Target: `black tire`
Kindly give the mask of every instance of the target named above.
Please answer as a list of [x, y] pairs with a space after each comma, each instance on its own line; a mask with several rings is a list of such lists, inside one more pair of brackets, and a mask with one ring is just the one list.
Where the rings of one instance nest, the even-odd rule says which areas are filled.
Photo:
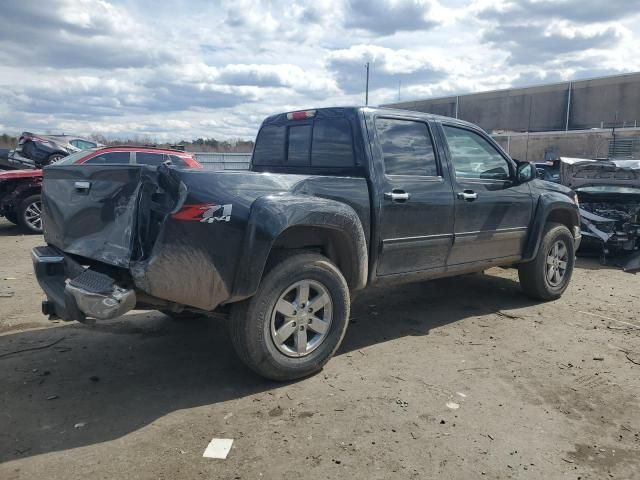
[[16, 225], [18, 225], [18, 221], [17, 216], [15, 212], [9, 212], [4, 215], [7, 220], [12, 223]]
[[32, 234], [42, 234], [42, 222], [41, 217], [38, 216], [38, 222], [32, 215], [32, 206], [39, 205], [38, 209], [41, 209], [41, 194], [35, 194], [23, 199], [16, 210], [16, 219], [19, 226], [26, 232]]
[[[536, 257], [530, 262], [520, 265], [518, 269], [520, 284], [526, 295], [534, 299], [547, 301], [559, 298], [567, 288], [571, 278], [575, 262], [574, 238], [566, 226], [556, 223], [548, 223], [544, 231]], [[553, 248], [559, 242], [565, 245], [566, 251], [566, 267], [562, 276], [556, 283], [548, 278], [548, 258]]]
[[[339, 347], [346, 331], [350, 309], [349, 289], [343, 276], [337, 267], [324, 256], [313, 253], [298, 253], [291, 256], [285, 256], [269, 270], [263, 278], [255, 295], [251, 298], [233, 305], [229, 322], [229, 332], [235, 350], [242, 361], [251, 369], [260, 375], [269, 379], [280, 381], [292, 380], [308, 376], [321, 370]], [[318, 346], [303, 356], [293, 357], [282, 352], [273, 339], [271, 331], [275, 306], [279, 299], [297, 282], [310, 282], [323, 288], [330, 299], [331, 307], [331, 321]], [[308, 332], [304, 330], [304, 339], [306, 345]], [[307, 327], [316, 336], [310, 322]], [[307, 307], [314, 301], [309, 297]], [[301, 313], [306, 310], [299, 305]], [[297, 334], [296, 323], [292, 323]]]

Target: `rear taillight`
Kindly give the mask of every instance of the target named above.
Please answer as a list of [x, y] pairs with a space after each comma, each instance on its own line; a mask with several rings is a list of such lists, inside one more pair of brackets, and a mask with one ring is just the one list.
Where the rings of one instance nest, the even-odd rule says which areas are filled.
[[291, 112], [287, 114], [287, 119], [290, 120], [303, 120], [311, 118], [315, 116], [316, 110], [306, 110], [308, 111], [303, 111]]

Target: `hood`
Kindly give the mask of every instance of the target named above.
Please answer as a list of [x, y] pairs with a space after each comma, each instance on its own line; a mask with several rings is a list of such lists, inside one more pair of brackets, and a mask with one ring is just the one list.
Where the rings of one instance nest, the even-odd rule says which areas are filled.
[[575, 193], [571, 189], [566, 186], [560, 184], [555, 182], [539, 179], [535, 179], [531, 181], [532, 186], [537, 190], [544, 190], [556, 192], [564, 194], [574, 199]]
[[42, 177], [42, 170], [36, 170], [30, 169], [28, 170], [15, 170], [0, 172], [0, 181], [6, 180], [10, 180], [23, 178], [27, 178]]
[[560, 172], [560, 183], [574, 189], [587, 186], [619, 186], [640, 187], [640, 160], [594, 160], [577, 158], [561, 157]]

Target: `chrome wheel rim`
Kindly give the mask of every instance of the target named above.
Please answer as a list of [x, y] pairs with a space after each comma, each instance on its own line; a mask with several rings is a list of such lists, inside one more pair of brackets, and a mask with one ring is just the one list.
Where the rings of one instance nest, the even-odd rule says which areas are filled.
[[288, 357], [304, 357], [318, 348], [328, 336], [332, 320], [333, 308], [331, 297], [327, 289], [321, 283], [310, 280], [302, 280], [294, 283], [283, 290], [276, 303], [272, 312], [270, 324], [271, 339], [278, 350]]
[[549, 284], [553, 287], [561, 285], [566, 275], [568, 263], [568, 250], [566, 245], [563, 241], [559, 240], [552, 245], [547, 255], [546, 262], [546, 278]]
[[54, 164], [61, 160], [63, 158], [65, 158], [61, 155], [54, 155], [50, 157], [50, 164]]
[[27, 206], [24, 213], [25, 222], [31, 227], [35, 230], [42, 230], [41, 207], [41, 201], [35, 201]]

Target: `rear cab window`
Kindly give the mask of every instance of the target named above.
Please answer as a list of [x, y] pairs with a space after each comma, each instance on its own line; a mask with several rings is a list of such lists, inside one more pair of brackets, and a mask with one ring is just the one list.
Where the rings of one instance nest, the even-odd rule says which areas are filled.
[[344, 173], [357, 168], [356, 157], [354, 150], [354, 137], [351, 125], [348, 119], [340, 116], [322, 117], [263, 125], [258, 134], [252, 160], [252, 168], [261, 171], [280, 171], [284, 169], [311, 171], [315, 173]]

